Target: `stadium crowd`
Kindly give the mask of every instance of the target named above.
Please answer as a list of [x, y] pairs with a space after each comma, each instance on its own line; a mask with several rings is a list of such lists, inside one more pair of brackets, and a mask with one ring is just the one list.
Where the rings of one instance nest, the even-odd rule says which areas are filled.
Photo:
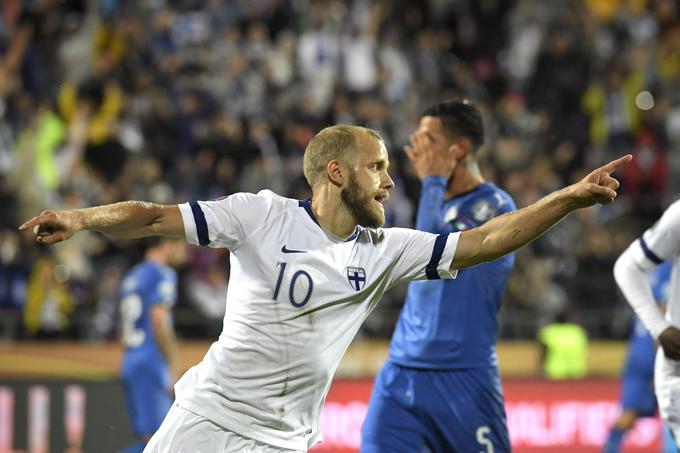
[[[481, 159], [485, 176], [507, 190], [521, 207], [583, 175], [585, 169], [630, 151], [636, 159], [622, 174], [622, 201], [572, 215], [519, 255], [501, 317], [501, 338], [533, 338], [539, 327], [565, 311], [584, 325], [592, 337], [623, 338], [627, 332], [630, 310], [617, 292], [612, 276], [612, 263], [629, 242], [643, 231], [680, 192], [680, 170], [680, 2], [673, 0], [446, 1], [292, 0], [73, 0], [5, 1], [0, 7], [0, 202], [4, 212], [0, 219], [0, 338], [114, 338], [120, 276], [139, 256], [135, 244], [86, 233], [50, 249], [38, 246], [16, 226], [47, 207], [80, 207], [132, 199], [173, 203], [269, 188], [284, 196], [309, 197], [301, 162], [306, 142], [323, 126], [338, 123], [361, 124], [381, 131], [391, 152], [391, 174], [397, 184], [387, 205], [387, 226], [412, 226], [420, 184], [402, 150], [424, 107], [443, 99], [464, 96], [476, 101], [484, 113], [488, 139]], [[224, 311], [229, 266], [225, 252], [192, 247], [190, 263], [181, 271], [180, 299], [175, 322], [182, 337], [217, 336]], [[403, 301], [405, 287], [389, 294], [363, 328], [364, 336], [389, 338]]]

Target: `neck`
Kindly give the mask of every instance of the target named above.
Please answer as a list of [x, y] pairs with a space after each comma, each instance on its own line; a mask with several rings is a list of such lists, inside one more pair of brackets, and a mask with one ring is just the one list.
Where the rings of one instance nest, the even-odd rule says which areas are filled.
[[472, 163], [466, 163], [463, 165], [458, 165], [455, 169], [452, 176], [449, 180], [446, 194], [447, 198], [454, 197], [460, 194], [473, 190], [485, 182], [485, 180], [482, 175], [476, 162]]
[[345, 239], [352, 235], [355, 231], [356, 227], [356, 221], [342, 202], [340, 197], [331, 195], [331, 191], [338, 189], [325, 187], [320, 189], [314, 193], [311, 204], [311, 209], [319, 224], [327, 231], [340, 238]]
[[145, 256], [145, 259], [154, 263], [159, 264], [157, 265], [167, 266], [167, 260], [163, 254], [155, 252], [151, 251], [152, 252], [148, 252]]

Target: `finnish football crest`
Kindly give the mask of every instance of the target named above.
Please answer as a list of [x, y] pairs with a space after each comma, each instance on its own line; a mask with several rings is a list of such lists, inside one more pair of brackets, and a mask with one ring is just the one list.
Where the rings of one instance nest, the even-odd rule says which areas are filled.
[[358, 267], [347, 267], [347, 277], [350, 284], [355, 291], [360, 291], [364, 287], [366, 279], [365, 274], [365, 269]]

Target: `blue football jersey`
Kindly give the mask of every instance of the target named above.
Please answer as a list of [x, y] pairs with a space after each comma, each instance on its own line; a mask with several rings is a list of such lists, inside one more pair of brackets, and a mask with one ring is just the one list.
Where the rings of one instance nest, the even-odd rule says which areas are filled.
[[665, 261], [650, 271], [648, 277], [655, 298], [660, 304], [665, 305], [668, 299], [670, 280], [673, 268], [671, 261]]
[[143, 360], [159, 360], [164, 363], [161, 353], [156, 343], [151, 320], [151, 307], [156, 304], [166, 304], [169, 308], [174, 305], [176, 298], [177, 277], [174, 269], [149, 261], [143, 261], [131, 269], [125, 277], [122, 284], [120, 308], [121, 318], [121, 339], [126, 350], [126, 358], [131, 358]]
[[[432, 369], [448, 369], [495, 366], [497, 362], [495, 346], [498, 328], [497, 315], [509, 275], [516, 260], [513, 253], [495, 261], [460, 270], [455, 281], [436, 280], [410, 283], [407, 297], [395, 330], [389, 350], [389, 359], [402, 366]], [[486, 182], [472, 191], [445, 200], [447, 181], [442, 177], [432, 176], [424, 180], [418, 210], [416, 226], [418, 230], [439, 233], [461, 231], [479, 226], [494, 217], [517, 209], [511, 197], [492, 183]]]

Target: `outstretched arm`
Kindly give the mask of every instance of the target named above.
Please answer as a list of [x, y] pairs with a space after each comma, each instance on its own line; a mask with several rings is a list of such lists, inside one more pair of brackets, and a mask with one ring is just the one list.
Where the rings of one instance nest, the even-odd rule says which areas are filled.
[[451, 266], [452, 270], [468, 267], [484, 262], [494, 260], [523, 246], [537, 238], [572, 211], [599, 203], [604, 204], [612, 202], [616, 196], [616, 190], [619, 186], [618, 181], [609, 175], [616, 169], [632, 160], [632, 155], [626, 155], [595, 170], [580, 181], [550, 194], [529, 206], [514, 212], [505, 214], [491, 220], [480, 227], [462, 232], [458, 244]]
[[136, 201], [127, 201], [113, 204], [82, 209], [64, 210], [48, 210], [22, 224], [19, 229], [24, 231], [32, 228], [38, 243], [47, 245], [66, 240], [79, 231], [84, 230], [95, 230], [119, 238], [137, 238], [154, 235], [180, 238], [184, 238], [184, 227], [179, 207], [175, 205], [161, 205], [152, 203]]

